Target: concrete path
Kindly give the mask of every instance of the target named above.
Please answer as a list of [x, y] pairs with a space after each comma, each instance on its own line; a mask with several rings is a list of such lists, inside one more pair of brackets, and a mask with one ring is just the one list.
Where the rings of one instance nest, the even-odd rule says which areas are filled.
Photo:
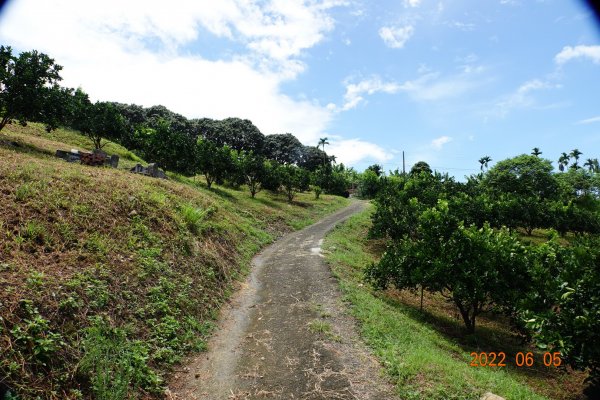
[[356, 200], [349, 206], [300, 231], [289, 234], [267, 248], [255, 258], [252, 272], [243, 286], [223, 310], [217, 333], [209, 343], [209, 350], [193, 359], [174, 378], [170, 386], [173, 398], [182, 399], [349, 399], [394, 399], [390, 386], [380, 378], [379, 366], [359, 339], [353, 319], [348, 315], [342, 302], [337, 284], [321, 254], [320, 247], [326, 233], [337, 224], [363, 208], [365, 204]]

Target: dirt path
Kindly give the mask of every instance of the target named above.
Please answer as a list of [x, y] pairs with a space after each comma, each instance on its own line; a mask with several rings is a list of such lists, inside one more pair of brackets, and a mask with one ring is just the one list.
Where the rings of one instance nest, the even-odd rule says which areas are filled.
[[351, 205], [311, 226], [286, 236], [270, 246], [254, 259], [254, 267], [246, 282], [222, 313], [218, 332], [209, 344], [209, 351], [194, 358], [183, 371], [176, 374], [170, 386], [174, 398], [181, 399], [316, 399], [394, 399], [390, 387], [380, 378], [379, 367], [357, 336], [353, 320], [344, 310], [337, 284], [320, 252], [320, 246], [326, 233], [337, 224], [363, 208], [363, 202], [355, 201]]

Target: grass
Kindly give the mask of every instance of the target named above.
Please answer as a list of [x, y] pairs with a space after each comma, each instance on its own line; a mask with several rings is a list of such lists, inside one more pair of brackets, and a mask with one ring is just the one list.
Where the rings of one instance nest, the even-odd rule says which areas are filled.
[[[419, 311], [420, 295], [415, 293], [390, 290], [384, 293], [371, 290], [362, 280], [363, 268], [377, 259], [384, 249], [381, 242], [366, 240], [371, 211], [367, 210], [339, 226], [327, 236], [323, 247], [326, 257], [339, 281], [346, 300], [350, 303], [351, 311], [359, 323], [362, 336], [381, 362], [386, 374], [395, 385], [399, 397], [405, 399], [478, 399], [486, 392], [491, 392], [507, 399], [575, 399], [581, 396], [582, 383], [585, 376], [579, 373], [561, 371], [543, 366], [540, 354], [535, 354], [537, 364], [532, 368], [519, 368], [515, 366], [514, 355], [518, 351], [536, 351], [520, 342], [518, 337], [511, 333], [503, 319], [492, 315], [481, 317], [476, 335], [465, 336], [454, 309], [440, 297], [425, 292], [424, 312]], [[470, 352], [506, 352], [508, 368], [470, 367]]]
[[[127, 399], [160, 397], [170, 371], [187, 353], [204, 350], [220, 306], [232, 291], [234, 282], [247, 273], [252, 255], [281, 235], [304, 226], [348, 204], [347, 199], [323, 195], [316, 201], [312, 193], [300, 193], [294, 203], [288, 204], [284, 196], [263, 191], [253, 200], [247, 190], [219, 187], [209, 190], [201, 177], [189, 178], [171, 174], [167, 181], [129, 173], [125, 167], [136, 160], [122, 147], [109, 143], [105, 149], [127, 160], [118, 169], [90, 167], [66, 162], [53, 156], [55, 149], [89, 149], [89, 140], [73, 131], [60, 129], [48, 135], [38, 123], [27, 126], [9, 125], [0, 134], [0, 326], [0, 380], [22, 399], [77, 399], [84, 398]], [[12, 141], [19, 143], [16, 147], [6, 143]]]

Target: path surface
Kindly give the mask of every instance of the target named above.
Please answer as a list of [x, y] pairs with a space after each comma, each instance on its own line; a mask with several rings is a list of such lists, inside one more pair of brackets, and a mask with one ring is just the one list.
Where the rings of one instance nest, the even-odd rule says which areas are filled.
[[287, 235], [267, 248], [255, 258], [252, 273], [222, 313], [218, 332], [209, 343], [209, 351], [192, 359], [184, 370], [176, 374], [170, 386], [173, 398], [180, 399], [321, 399], [394, 399], [391, 389], [380, 377], [379, 366], [359, 339], [353, 319], [347, 314], [341, 300], [337, 284], [321, 254], [320, 247], [326, 233], [337, 224], [363, 208], [363, 202], [355, 201], [349, 206], [300, 231]]

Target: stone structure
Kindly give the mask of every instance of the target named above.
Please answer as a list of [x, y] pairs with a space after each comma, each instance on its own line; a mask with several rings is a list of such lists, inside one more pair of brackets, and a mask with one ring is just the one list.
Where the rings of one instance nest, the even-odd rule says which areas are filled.
[[138, 163], [135, 167], [131, 168], [130, 172], [137, 173], [156, 178], [167, 179], [165, 172], [158, 168], [157, 164], [151, 163], [146, 167], [145, 167]]
[[81, 164], [93, 166], [100, 166], [107, 165], [117, 169], [119, 159], [119, 155], [114, 155], [110, 156], [101, 150], [97, 149], [91, 153], [74, 150], [69, 151], [61, 150], [56, 150], [55, 156], [64, 159], [68, 162], [80, 162]]

